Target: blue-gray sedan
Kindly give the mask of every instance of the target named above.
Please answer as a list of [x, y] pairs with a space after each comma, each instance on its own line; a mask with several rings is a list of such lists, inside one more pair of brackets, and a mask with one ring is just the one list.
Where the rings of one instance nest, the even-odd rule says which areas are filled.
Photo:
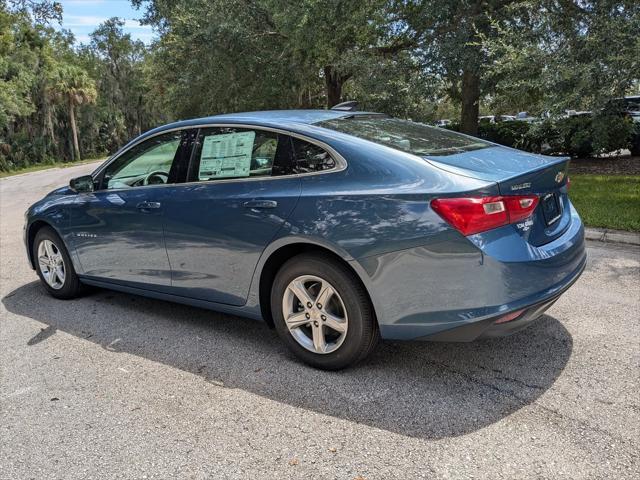
[[68, 299], [80, 294], [83, 283], [265, 320], [300, 359], [318, 368], [339, 369], [365, 358], [380, 338], [461, 341], [516, 332], [540, 316], [580, 276], [586, 261], [583, 226], [568, 197], [568, 160], [526, 153], [453, 132], [373, 113], [332, 110], [294, 110], [229, 114], [174, 123], [152, 130], [131, 141], [90, 175], [73, 179], [68, 186], [53, 191], [27, 210], [24, 234], [29, 261], [52, 296]]

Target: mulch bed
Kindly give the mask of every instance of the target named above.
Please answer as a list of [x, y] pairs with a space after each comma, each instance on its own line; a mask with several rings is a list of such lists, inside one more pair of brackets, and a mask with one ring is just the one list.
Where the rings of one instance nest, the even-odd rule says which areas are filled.
[[572, 159], [569, 168], [569, 173], [580, 174], [620, 175], [640, 175], [640, 157], [623, 156], [617, 157], [608, 157], [580, 159]]

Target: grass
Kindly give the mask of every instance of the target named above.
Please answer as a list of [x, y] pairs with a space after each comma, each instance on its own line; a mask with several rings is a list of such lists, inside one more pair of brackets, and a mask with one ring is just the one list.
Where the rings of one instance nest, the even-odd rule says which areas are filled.
[[631, 231], [640, 231], [640, 175], [609, 175], [587, 174], [571, 174], [570, 198], [586, 226]]
[[0, 178], [2, 178], [21, 174], [26, 173], [44, 170], [55, 168], [66, 168], [81, 165], [98, 161], [103, 159], [106, 157], [101, 157], [97, 158], [87, 159], [77, 162], [59, 162], [40, 164], [30, 166], [14, 170], [6, 171], [0, 171]]

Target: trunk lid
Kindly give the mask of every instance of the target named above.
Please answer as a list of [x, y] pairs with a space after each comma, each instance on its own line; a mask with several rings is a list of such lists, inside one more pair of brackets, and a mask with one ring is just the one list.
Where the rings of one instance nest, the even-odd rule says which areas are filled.
[[530, 243], [536, 247], [552, 241], [559, 236], [568, 228], [570, 221], [570, 209], [567, 184], [569, 159], [561, 157], [552, 157], [528, 153], [505, 147], [496, 146], [468, 152], [445, 156], [424, 157], [428, 162], [437, 167], [456, 174], [478, 179], [496, 182], [501, 195], [521, 195], [534, 194], [539, 196], [539, 203], [531, 217], [512, 226]]

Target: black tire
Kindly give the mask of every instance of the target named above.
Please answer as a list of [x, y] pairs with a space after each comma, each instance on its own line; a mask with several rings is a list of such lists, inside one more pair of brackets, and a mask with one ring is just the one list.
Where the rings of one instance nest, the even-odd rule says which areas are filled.
[[[82, 291], [82, 285], [75, 271], [70, 257], [66, 247], [63, 241], [53, 229], [49, 227], [43, 227], [36, 233], [32, 247], [35, 262], [36, 270], [42, 284], [49, 294], [54, 297], [60, 299], [70, 299], [78, 297]], [[64, 264], [64, 281], [59, 288], [53, 288], [44, 277], [43, 273], [39, 264], [38, 253], [39, 245], [45, 240], [51, 241], [62, 256]]]
[[[271, 291], [271, 309], [275, 327], [279, 335], [294, 355], [307, 364], [320, 369], [329, 370], [338, 370], [353, 365], [368, 356], [378, 343], [380, 337], [377, 323], [373, 309], [366, 292], [360, 281], [351, 270], [331, 257], [320, 253], [299, 254], [290, 259], [281, 267], [276, 276]], [[304, 348], [292, 335], [285, 322], [282, 303], [288, 286], [294, 279], [306, 275], [312, 275], [328, 281], [341, 298], [348, 317], [348, 326], [344, 339], [338, 348], [330, 353], [317, 353]]]

